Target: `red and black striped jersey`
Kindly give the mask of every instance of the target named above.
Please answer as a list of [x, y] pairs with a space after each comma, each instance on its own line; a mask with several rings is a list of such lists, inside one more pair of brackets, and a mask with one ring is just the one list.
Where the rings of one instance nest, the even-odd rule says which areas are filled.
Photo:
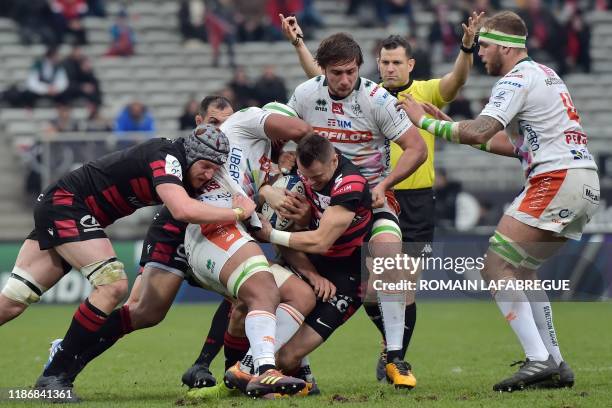
[[103, 227], [111, 224], [116, 220], [132, 213], [139, 208], [162, 203], [155, 190], [156, 185], [167, 183], [182, 185], [189, 193], [191, 189], [187, 183], [183, 183], [187, 171], [186, 156], [181, 142], [163, 138], [155, 138], [129, 148], [109, 154], [88, 163], [61, 178], [58, 182], [58, 186], [72, 193], [82, 197], [91, 212]]
[[371, 229], [373, 216], [371, 206], [371, 195], [367, 180], [363, 177], [358, 168], [342, 155], [338, 154], [339, 160], [337, 168], [330, 181], [321, 191], [314, 191], [308, 184], [304, 183], [306, 192], [312, 211], [310, 229], [317, 229], [324, 212], [329, 206], [340, 205], [355, 213], [354, 217], [350, 225], [336, 241], [324, 256], [329, 257], [345, 257], [350, 255], [361, 246]]

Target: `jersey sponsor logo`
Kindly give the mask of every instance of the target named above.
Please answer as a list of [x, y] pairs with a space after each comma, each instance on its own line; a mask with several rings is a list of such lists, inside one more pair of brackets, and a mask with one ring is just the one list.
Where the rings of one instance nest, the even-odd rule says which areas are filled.
[[215, 190], [222, 188], [221, 187], [215, 179], [211, 180], [203, 187], [204, 192], [209, 192]]
[[344, 112], [342, 103], [334, 102], [332, 102], [332, 112], [336, 114], [344, 115]]
[[101, 226], [97, 220], [93, 216], [89, 215], [85, 215], [80, 219], [80, 223], [83, 228], [83, 232], [90, 232], [100, 230], [102, 230]]
[[372, 90], [369, 95], [371, 97], [373, 97], [376, 93], [380, 87], [377, 84]]
[[523, 75], [519, 73], [510, 73], [503, 77], [506, 78], [523, 78]]
[[261, 171], [265, 173], [269, 173], [271, 168], [271, 159], [264, 154], [263, 153], [259, 160], [260, 167]]
[[182, 170], [181, 165], [178, 159], [172, 155], [168, 154], [167, 153], [165, 160], [165, 170], [166, 174], [172, 175], [177, 177], [178, 178], [182, 181]]
[[565, 132], [564, 130], [565, 139], [567, 144], [571, 144], [586, 145], [588, 141], [587, 138], [586, 134], [582, 133], [582, 132], [566, 130]]
[[508, 80], [505, 80], [501, 81], [496, 84], [497, 86], [502, 85], [509, 85], [514, 87], [521, 88], [523, 87], [523, 84], [516, 82]]
[[315, 111], [327, 112], [328, 111], [327, 106], [327, 101], [324, 99], [317, 99], [315, 103]]
[[358, 103], [354, 103], [356, 104], [351, 105], [351, 109], [354, 116], [359, 116], [363, 114], [362, 110], [359, 104]]
[[571, 149], [570, 151], [573, 155], [573, 159], [576, 160], [588, 160], [593, 161], [593, 158], [591, 154], [585, 149], [575, 150], [576, 149]]
[[52, 228], [48, 228], [47, 231], [51, 236], [54, 236], [54, 230]]
[[37, 201], [40, 202], [41, 202], [43, 197], [44, 197], [44, 194], [41, 193], [37, 198]]
[[[386, 104], [385, 109], [391, 119], [394, 126], [398, 126], [406, 120], [407, 116], [403, 110], [398, 111], [393, 104]], [[403, 133], [406, 129], [405, 127], [404, 129], [400, 129], [399, 134]], [[393, 138], [392, 135], [387, 135], [388, 138]]]
[[583, 199], [584, 199], [594, 204], [599, 204], [600, 200], [600, 190], [587, 185], [583, 185]]
[[538, 151], [540, 147], [539, 142], [539, 138], [538, 134], [532, 127], [532, 126], [520, 120], [519, 125], [521, 130], [526, 137], [529, 144], [532, 152]]
[[563, 80], [557, 77], [547, 77], [544, 82], [547, 86], [558, 85], [564, 85], [564, 84]]
[[497, 90], [491, 98], [490, 102], [495, 108], [499, 110], [506, 111], [514, 97], [515, 91], [510, 89], [502, 88]]
[[241, 165], [243, 154], [242, 149], [234, 146], [231, 150], [229, 160], [228, 159], [229, 167], [228, 172], [232, 178], [236, 183], [240, 184], [241, 174], [240, 163]]
[[344, 129], [351, 129], [352, 125], [351, 121], [347, 120], [337, 119], [333, 119], [329, 118], [327, 122], [327, 125], [331, 127], [338, 127]]
[[323, 195], [317, 192], [313, 192], [315, 193], [314, 198], [313, 196], [316, 205], [323, 211], [329, 206], [331, 199], [329, 196]]
[[373, 136], [372, 132], [368, 131], [342, 130], [338, 129], [315, 127], [314, 126], [314, 130], [320, 135], [326, 138], [333, 143], [343, 143], [358, 144], [370, 142], [373, 140]]
[[389, 94], [386, 91], [384, 94], [380, 95], [375, 98], [374, 103], [380, 106], [382, 106], [384, 105]]

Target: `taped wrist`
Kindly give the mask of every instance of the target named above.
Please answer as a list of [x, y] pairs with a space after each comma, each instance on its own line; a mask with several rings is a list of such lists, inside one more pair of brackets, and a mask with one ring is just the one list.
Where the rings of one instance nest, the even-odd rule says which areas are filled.
[[423, 116], [419, 122], [418, 127], [427, 131], [437, 137], [442, 138], [450, 142], [455, 143], [460, 143], [459, 137], [459, 133], [458, 122], [453, 122], [441, 120], [430, 118]]

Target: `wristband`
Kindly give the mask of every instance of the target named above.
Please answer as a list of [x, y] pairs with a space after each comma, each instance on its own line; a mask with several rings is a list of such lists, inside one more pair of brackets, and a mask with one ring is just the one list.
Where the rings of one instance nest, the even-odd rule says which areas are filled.
[[286, 231], [276, 230], [278, 229], [272, 229], [270, 233], [269, 242], [275, 244], [287, 247], [289, 247], [289, 243], [291, 235], [291, 233]]
[[492, 143], [492, 139], [490, 139], [485, 143], [472, 145], [473, 147], [483, 151], [490, 152], [491, 144]]
[[300, 39], [304, 38], [302, 37], [304, 36], [300, 34], [296, 34], [296, 39], [292, 41], [291, 40], [291, 44], [296, 48], [299, 43]]
[[465, 47], [462, 43], [460, 49], [464, 52], [468, 54], [473, 54], [475, 50], [475, 43], [470, 47]]
[[427, 131], [437, 137], [442, 138], [450, 142], [455, 143], [460, 143], [459, 135], [458, 122], [452, 122], [441, 120], [429, 118], [423, 116], [419, 121], [417, 126], [422, 129]]
[[236, 217], [236, 221], [241, 221], [241, 220], [245, 213], [244, 209], [240, 207], [238, 207], [232, 209]]

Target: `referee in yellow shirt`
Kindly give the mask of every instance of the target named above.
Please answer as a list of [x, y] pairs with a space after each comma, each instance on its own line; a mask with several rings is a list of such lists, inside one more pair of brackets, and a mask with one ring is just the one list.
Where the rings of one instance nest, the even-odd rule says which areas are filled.
[[[409, 93], [417, 102], [426, 102], [441, 108], [453, 100], [467, 80], [472, 66], [476, 32], [484, 13], [473, 13], [467, 23], [462, 23], [463, 35], [459, 52], [452, 71], [440, 78], [428, 80], [412, 80], [410, 76], [415, 64], [410, 45], [406, 38], [398, 35], [392, 35], [383, 40], [377, 60], [378, 68], [382, 81], [381, 85], [392, 95], [401, 100]], [[428, 158], [411, 176], [394, 186], [395, 195], [401, 207], [401, 213], [399, 218], [403, 242], [411, 242], [428, 243], [433, 241], [434, 230], [435, 198], [433, 188], [435, 175], [434, 162], [434, 150], [435, 136], [423, 130], [419, 130], [428, 147]], [[302, 31], [294, 16], [286, 17], [280, 15], [283, 33], [294, 46], [302, 67], [309, 78], [322, 74], [320, 68], [304, 43]], [[413, 292], [409, 292], [406, 304], [402, 357], [405, 356], [416, 322], [416, 305]], [[377, 304], [364, 304], [365, 310], [384, 338], [385, 334], [380, 310]], [[379, 382], [385, 378], [386, 353], [383, 349], [377, 365], [376, 375]], [[391, 143], [391, 164], [393, 168], [403, 151], [397, 144]]]

